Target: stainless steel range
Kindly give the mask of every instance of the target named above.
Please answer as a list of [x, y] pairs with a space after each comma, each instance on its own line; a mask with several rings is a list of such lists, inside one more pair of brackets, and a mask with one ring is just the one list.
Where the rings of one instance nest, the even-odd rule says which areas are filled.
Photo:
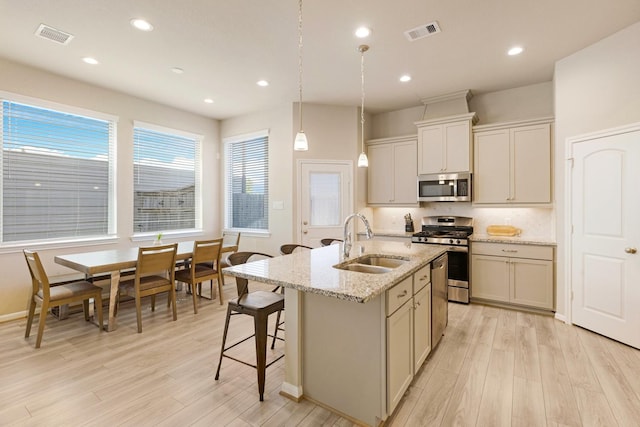
[[429, 216], [422, 218], [422, 230], [412, 235], [412, 243], [430, 244], [446, 246], [448, 255], [448, 300], [457, 302], [469, 303], [469, 258], [468, 251], [469, 247], [468, 238], [473, 232], [473, 218], [453, 216]]

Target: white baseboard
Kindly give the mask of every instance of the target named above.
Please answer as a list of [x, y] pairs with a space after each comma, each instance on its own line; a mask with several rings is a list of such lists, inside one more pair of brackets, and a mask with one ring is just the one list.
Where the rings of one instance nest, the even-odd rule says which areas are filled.
[[303, 396], [302, 390], [302, 386], [297, 386], [283, 381], [282, 385], [281, 392], [295, 399], [299, 399]]
[[565, 323], [567, 323], [566, 318], [564, 315], [556, 313], [555, 316], [556, 319], [561, 321]]
[[25, 318], [27, 317], [27, 312], [26, 310], [18, 312], [1, 315], [0, 316], [0, 323], [2, 323]]

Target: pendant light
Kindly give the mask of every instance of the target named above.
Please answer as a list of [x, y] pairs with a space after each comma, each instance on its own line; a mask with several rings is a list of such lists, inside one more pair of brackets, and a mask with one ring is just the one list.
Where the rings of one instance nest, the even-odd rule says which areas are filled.
[[308, 151], [308, 143], [306, 135], [302, 128], [302, 56], [303, 41], [302, 30], [302, 0], [299, 0], [298, 23], [298, 64], [299, 78], [298, 83], [299, 101], [298, 105], [299, 109], [299, 130], [295, 136], [294, 145], [294, 151]]
[[360, 45], [358, 48], [361, 54], [361, 115], [360, 119], [361, 125], [361, 145], [362, 151], [358, 158], [358, 167], [368, 167], [368, 158], [365, 152], [364, 147], [364, 105], [365, 95], [364, 54], [369, 49], [369, 45]]

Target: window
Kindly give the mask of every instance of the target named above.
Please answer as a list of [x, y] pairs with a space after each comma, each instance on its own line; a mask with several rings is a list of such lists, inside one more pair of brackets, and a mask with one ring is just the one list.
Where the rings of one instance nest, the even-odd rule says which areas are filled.
[[253, 134], [224, 139], [225, 151], [225, 229], [243, 229], [261, 232], [268, 231], [269, 224], [268, 208], [269, 204], [268, 197], [268, 131], [262, 131]]
[[1, 243], [12, 243], [26, 241], [84, 239], [91, 237], [103, 237], [115, 234], [114, 193], [114, 139], [116, 125], [115, 118], [98, 113], [83, 111], [70, 107], [55, 105], [31, 99], [22, 104], [23, 98], [7, 96], [1, 99], [2, 125], [0, 129], [0, 144], [2, 148], [1, 201]]
[[134, 233], [161, 232], [201, 228], [200, 199], [200, 154], [201, 136], [144, 123], [136, 122], [134, 126]]

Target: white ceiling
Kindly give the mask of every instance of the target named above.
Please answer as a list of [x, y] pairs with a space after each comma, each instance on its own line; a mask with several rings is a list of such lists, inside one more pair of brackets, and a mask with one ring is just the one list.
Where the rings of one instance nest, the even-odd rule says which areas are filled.
[[[298, 100], [297, 0], [0, 0], [0, 56], [62, 75], [211, 117], [222, 119]], [[356, 47], [363, 42], [352, 35], [358, 25], [368, 25], [374, 33], [364, 42], [372, 47], [365, 55], [366, 79], [366, 111], [379, 112], [420, 105], [421, 99], [468, 89], [477, 94], [552, 80], [554, 62], [640, 20], [640, 0], [304, 0], [303, 102], [354, 106], [360, 104], [360, 55]], [[74, 39], [65, 46], [33, 36], [41, 22], [74, 35]], [[411, 43], [405, 38], [403, 31], [437, 20], [443, 32]], [[147, 34], [131, 27], [129, 21], [139, 16], [150, 21], [156, 29]], [[517, 43], [525, 48], [523, 55], [508, 58], [506, 50]], [[80, 61], [85, 56], [95, 57], [101, 63], [93, 67]], [[402, 73], [412, 74], [413, 81], [402, 84], [397, 80]], [[255, 84], [258, 79], [268, 79], [270, 86], [262, 89]], [[171, 67], [184, 68], [184, 75], [173, 74]], [[214, 98], [215, 104], [204, 104], [203, 98]]]

